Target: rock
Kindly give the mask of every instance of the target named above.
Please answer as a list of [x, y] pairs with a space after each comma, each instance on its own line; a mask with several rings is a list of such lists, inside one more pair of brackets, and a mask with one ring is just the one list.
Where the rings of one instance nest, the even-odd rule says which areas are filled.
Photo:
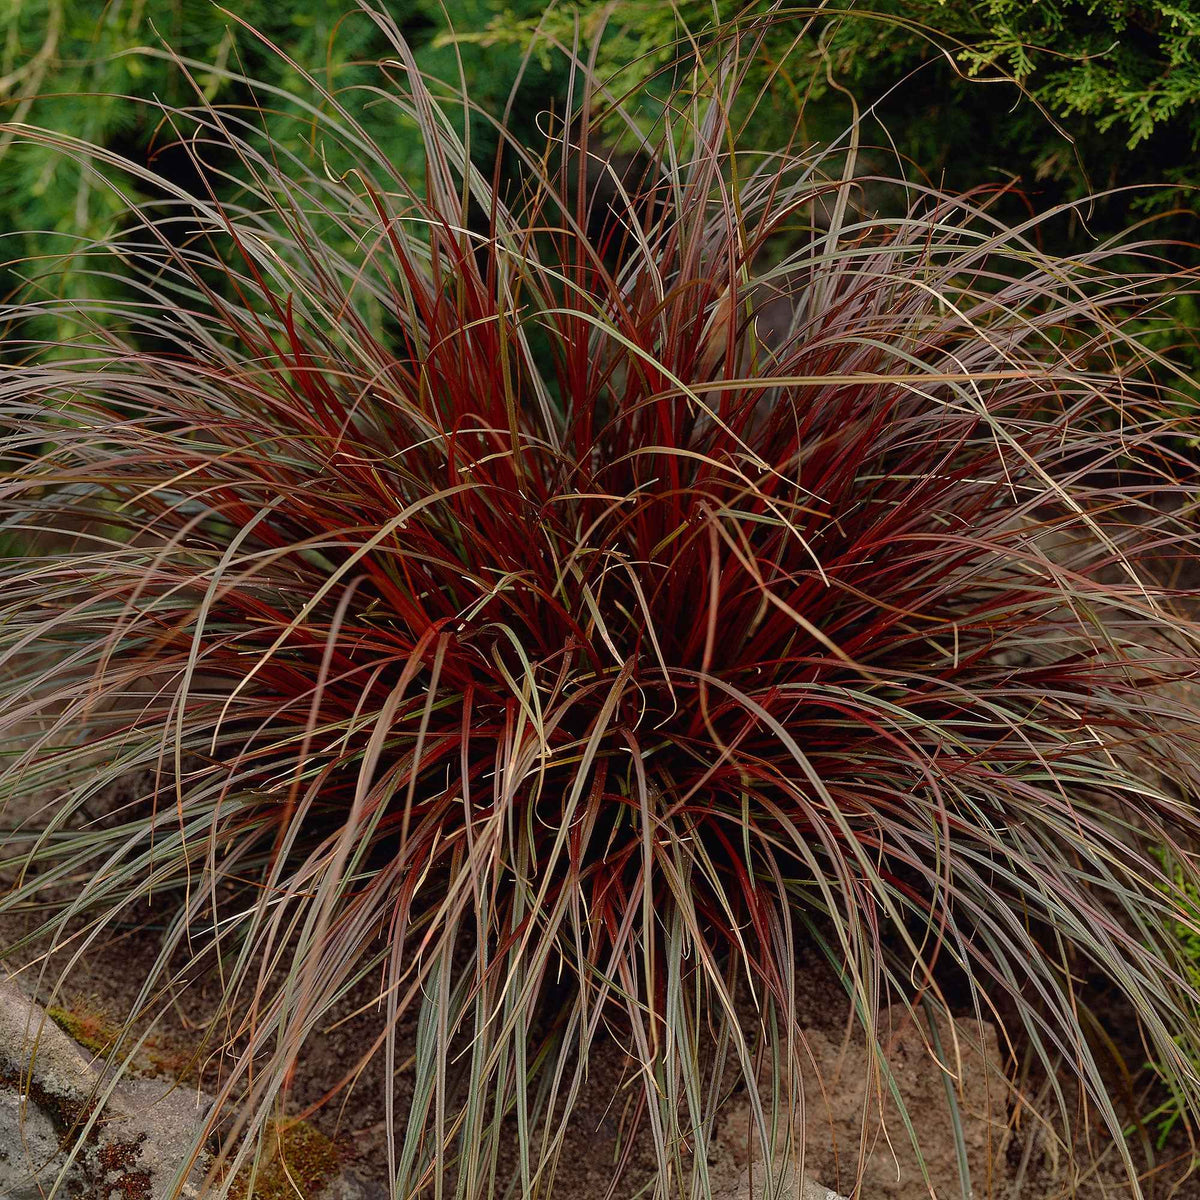
[[368, 1192], [363, 1183], [355, 1176], [349, 1173], [343, 1173], [323, 1187], [315, 1200], [367, 1200]]
[[[839, 1189], [833, 1192], [784, 1170], [785, 1191], [775, 1193], [789, 1200], [837, 1200], [841, 1191], [862, 1200], [910, 1200], [921, 1195], [954, 1196], [962, 1195], [955, 1139], [945, 1091], [946, 1074], [930, 1057], [928, 1028], [918, 1028], [902, 1006], [895, 1006], [880, 1013], [880, 1037], [899, 1095], [912, 1122], [929, 1177], [927, 1185], [908, 1134], [885, 1083], [882, 1111], [865, 1040], [859, 1032], [848, 1045], [815, 1029], [805, 1034], [806, 1052], [812, 1057], [804, 1081], [804, 1130], [797, 1111], [795, 1137], [804, 1136], [804, 1169], [811, 1177]], [[955, 1087], [974, 1196], [993, 1195], [1003, 1174], [998, 1152], [1006, 1125], [1008, 1092], [995, 1030], [989, 1025], [962, 1019], [937, 1025], [944, 1060], [958, 1076]], [[764, 1195], [765, 1171], [753, 1127], [750, 1101], [732, 1103], [717, 1131], [716, 1148], [729, 1179], [731, 1165], [740, 1174], [721, 1194], [721, 1200], [760, 1200]], [[770, 1086], [767, 1080], [759, 1095], [769, 1114]], [[755, 1163], [752, 1191], [748, 1166]], [[857, 1179], [860, 1153], [863, 1159], [861, 1180]]]
[[[90, 1200], [159, 1200], [175, 1194], [175, 1176], [192, 1155], [210, 1102], [189, 1089], [172, 1088], [163, 1080], [123, 1079], [113, 1088], [87, 1056], [12, 980], [0, 982], [0, 1195], [9, 1200], [41, 1200], [62, 1176], [55, 1195]], [[208, 1159], [201, 1152], [178, 1193], [184, 1197], [199, 1197]]]
[[354, 1173], [348, 1171], [342, 1173], [322, 1190], [317, 1200], [389, 1200], [391, 1192], [382, 1184], [372, 1184], [359, 1179]]
[[[7, 1200], [39, 1200], [49, 1192], [63, 1165], [63, 1158], [59, 1150], [59, 1136], [50, 1118], [35, 1104], [21, 1104], [16, 1090], [3, 1086], [0, 1090], [0, 1194]], [[69, 1196], [86, 1195], [86, 1177], [80, 1167], [73, 1165], [68, 1171], [60, 1191]]]
[[735, 1185], [727, 1191], [714, 1195], [714, 1200], [766, 1200], [770, 1196], [782, 1200], [846, 1200], [833, 1191], [796, 1172], [794, 1166], [788, 1165], [774, 1179], [774, 1192], [768, 1190], [766, 1172], [760, 1162], [752, 1172], [750, 1168], [745, 1169]]

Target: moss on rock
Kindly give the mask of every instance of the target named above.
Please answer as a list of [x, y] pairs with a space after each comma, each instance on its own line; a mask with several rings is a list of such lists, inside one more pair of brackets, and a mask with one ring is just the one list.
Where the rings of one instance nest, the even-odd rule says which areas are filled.
[[229, 1195], [231, 1200], [296, 1200], [297, 1195], [314, 1199], [337, 1176], [341, 1161], [337, 1146], [327, 1137], [306, 1121], [287, 1125], [273, 1124], [266, 1133], [263, 1156], [254, 1179], [253, 1191], [249, 1191], [251, 1171], [244, 1167], [235, 1179]]

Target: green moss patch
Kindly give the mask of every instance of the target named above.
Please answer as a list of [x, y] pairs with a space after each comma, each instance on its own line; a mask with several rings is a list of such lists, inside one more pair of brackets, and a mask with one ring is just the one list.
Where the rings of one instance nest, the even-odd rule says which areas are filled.
[[95, 1054], [107, 1054], [120, 1034], [120, 1030], [104, 1011], [81, 1003], [73, 1003], [68, 1007], [50, 1006], [46, 1011], [48, 1016], [79, 1045]]
[[300, 1122], [284, 1127], [274, 1123], [268, 1130], [264, 1138], [262, 1158], [250, 1193], [250, 1169], [244, 1168], [240, 1171], [229, 1194], [232, 1200], [297, 1200], [297, 1196], [314, 1197], [335, 1178], [340, 1167], [340, 1155], [334, 1143], [308, 1123]]

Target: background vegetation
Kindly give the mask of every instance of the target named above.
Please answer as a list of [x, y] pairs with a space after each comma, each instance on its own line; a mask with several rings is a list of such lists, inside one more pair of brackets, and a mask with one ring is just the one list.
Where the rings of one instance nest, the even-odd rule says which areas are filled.
[[[1089, 173], [1098, 188], [1161, 180], [1188, 185], [1196, 182], [1191, 168], [1200, 135], [1200, 10], [1189, 0], [1176, 4], [1113, 0], [904, 0], [870, 0], [852, 5], [840, 0], [819, 7], [687, 0], [675, 7], [646, 0], [587, 1], [554, 9], [544, 21], [517, 20], [510, 8], [472, 41], [503, 46], [530, 36], [540, 25], [568, 43], [577, 22], [586, 41], [608, 27], [600, 62], [629, 83], [670, 62], [682, 46], [683, 30], [703, 28], [753, 12], [793, 13], [794, 20], [777, 23], [761, 50], [763, 71], [783, 65], [794, 91], [781, 91], [775, 117], [796, 117], [794, 98], [807, 94], [809, 120], [826, 118], [821, 100], [837, 103], [822, 75], [827, 60], [832, 79], [851, 88], [864, 104], [873, 102], [911, 75], [912, 83], [890, 96], [883, 116], [898, 148], [921, 170], [960, 190], [998, 175], [1021, 175], [1028, 181], [1054, 181], [1078, 196]], [[755, 136], [765, 145], [779, 143], [781, 130], [764, 121], [760, 110]], [[806, 68], [820, 67], [812, 90]], [[820, 19], [805, 30], [804, 21], [816, 12]]]
[[[599, 67], [631, 85], [676, 57], [687, 41], [739, 16], [776, 9], [784, 18], [761, 47], [761, 71], [784, 65], [788, 83], [772, 108], [758, 110], [757, 137], [764, 146], [777, 142], [796, 113], [795, 99], [808, 95], [807, 121], [840, 121], [845, 105], [823, 78], [826, 57], [833, 77], [870, 103], [915, 71], [912, 82], [889, 99], [885, 120], [896, 144], [920, 169], [960, 189], [1007, 173], [1080, 195], [1088, 174], [1098, 188], [1153, 182], [1191, 185], [1200, 127], [1200, 9], [1193, 0], [1156, 4], [1133, 0], [911, 0], [869, 0], [864, 5], [832, 0], [808, 26], [814, 7], [736, 0], [616, 0], [586, 0], [545, 8], [539, 0], [391, 0], [385, 6], [414, 49], [420, 67], [436, 78], [456, 82], [460, 63], [476, 104], [500, 108], [535, 32], [587, 44], [606, 26]], [[209, 0], [149, 4], [144, 0], [16, 0], [0, 14], [0, 95], [7, 119], [34, 121], [116, 149], [145, 151], [164, 137], [124, 94], [187, 103], [192, 87], [162, 53], [162, 46], [217, 69], [198, 69], [196, 82], [209, 100], [238, 99], [239, 88], [220, 68], [241, 71], [295, 93], [301, 75], [238, 29], [243, 21], [264, 33], [289, 58], [322, 75], [334, 90], [365, 82], [369, 62], [389, 53], [379, 28], [341, 0], [249, 0], [232, 15]], [[95, 234], [119, 205], [86, 170], [60, 163], [49, 150], [15, 146], [9, 133], [0, 138], [5, 170], [0, 227]], [[398, 164], [419, 161], [419, 137], [378, 108], [366, 127]], [[550, 102], [566, 88], [566, 60], [542, 53], [531, 63], [532, 94]]]
[[[956, 190], [1015, 177], [1053, 199], [1129, 184], [1173, 185], [1137, 204], [1162, 208], [1187, 199], [1200, 130], [1200, 9], [1192, 0], [1155, 4], [1132, 0], [986, 0], [872, 0], [855, 6], [836, 0], [820, 9], [752, 1], [581, 0], [544, 10], [539, 0], [390, 0], [386, 6], [430, 78], [457, 85], [460, 69], [476, 104], [498, 115], [536, 34], [586, 46], [604, 30], [598, 64], [617, 89], [636, 85], [686, 52], [690, 41], [739, 16], [776, 9], [782, 19], [763, 43], [751, 82], [778, 70], [769, 103], [758, 108], [752, 137], [766, 148], [787, 141], [798, 114], [818, 137], [845, 126], [850, 109], [835, 80], [869, 105], [902, 82], [885, 105], [887, 134], [914, 169]], [[173, 135], [129, 96], [189, 104], [197, 87], [209, 101], [244, 102], [249, 96], [236, 77], [241, 72], [279, 88], [278, 110], [258, 117], [275, 136], [294, 142], [304, 134], [288, 121], [286, 95], [305, 91], [298, 62], [335, 90], [366, 84], [372, 63], [390, 52], [378, 26], [340, 0], [249, 0], [232, 15], [208, 0], [16, 0], [0, 16], [0, 111], [5, 119], [47, 126], [129, 155], [162, 155]], [[95, 236], [121, 217], [124, 201], [101, 183], [97, 164], [66, 161], [51, 146], [23, 144], [8, 130], [0, 139], [0, 229], [19, 231], [4, 258], [61, 250], [64, 239]], [[415, 129], [378, 106], [364, 114], [364, 127], [394, 162], [419, 175], [421, 148]], [[544, 51], [529, 62], [525, 96], [549, 106], [566, 95], [566, 58]], [[1093, 227], [1101, 231], [1124, 224], [1129, 200], [1103, 205]], [[165, 52], [164, 45], [198, 65], [190, 81]], [[255, 26], [284, 53], [273, 55], [239, 25]], [[474, 132], [481, 157], [495, 145], [483, 121]], [[516, 130], [535, 116], [528, 100], [514, 112]]]
[[[375, 64], [393, 52], [378, 25], [346, 0], [250, 0], [227, 9], [206, 0], [148, 3], [144, 0], [16, 0], [0, 12], [0, 121], [33, 123], [150, 165], [167, 178], [187, 180], [193, 172], [170, 121], [146, 101], [177, 106], [206, 102], [247, 106], [246, 115], [276, 146], [318, 163], [323, 149], [293, 98], [309, 96], [308, 71], [334, 94], [378, 82]], [[11, 126], [0, 134], [0, 260], [27, 260], [22, 275], [37, 269], [30, 265], [96, 239], [127, 221], [132, 204], [148, 198], [144, 189], [120, 192], [98, 156], [65, 156], [61, 146], [26, 140]], [[393, 0], [386, 7], [413, 48], [421, 70], [458, 88], [461, 73], [477, 106], [499, 114], [525, 57], [519, 47], [452, 45], [444, 39], [447, 17], [459, 29], [484, 28], [502, 9], [497, 0]], [[363, 129], [398, 168], [415, 178], [423, 172], [422, 144], [414, 126], [384, 104], [362, 110]], [[121, 293], [122, 283], [80, 270], [63, 273], [56, 263], [56, 282], [81, 298]], [[547, 70], [540, 59], [530, 64], [525, 78], [532, 92], [549, 104], [566, 83], [563, 69]], [[505, 0], [504, 9], [515, 24], [541, 9], [539, 0]], [[486, 122], [473, 129], [480, 158], [495, 147]], [[225, 200], [237, 191], [234, 180], [214, 181]], [[245, 76], [274, 89], [252, 94]]]

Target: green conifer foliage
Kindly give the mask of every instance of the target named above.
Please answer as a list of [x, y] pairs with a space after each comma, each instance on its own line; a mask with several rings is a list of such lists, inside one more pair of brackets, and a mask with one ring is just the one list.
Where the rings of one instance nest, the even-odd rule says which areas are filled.
[[[1077, 191], [1087, 186], [1077, 166], [1081, 158], [1096, 187], [1161, 179], [1184, 184], [1194, 182], [1191, 162], [1200, 143], [1200, 0], [852, 0], [797, 5], [775, 0], [618, 0], [579, 0], [557, 6], [549, 19], [515, 19], [511, 10], [494, 18], [486, 31], [467, 35], [472, 41], [500, 47], [547, 30], [567, 41], [578, 24], [586, 39], [606, 29], [600, 61], [619, 87], [638, 82], [668, 64], [714, 27], [770, 13], [776, 23], [759, 50], [761, 78], [772, 77], [774, 110], [780, 122], [794, 116], [798, 98], [830, 95], [825, 72], [869, 103], [924, 63], [915, 80], [888, 98], [885, 118], [898, 146], [928, 172], [955, 167], [963, 187], [997, 168], [1015, 169], [1032, 181], [1061, 178]], [[768, 148], [780, 132], [769, 123], [759, 123], [760, 137]], [[971, 85], [993, 80], [1000, 88]], [[1079, 145], [1078, 158], [1064, 132]]]

